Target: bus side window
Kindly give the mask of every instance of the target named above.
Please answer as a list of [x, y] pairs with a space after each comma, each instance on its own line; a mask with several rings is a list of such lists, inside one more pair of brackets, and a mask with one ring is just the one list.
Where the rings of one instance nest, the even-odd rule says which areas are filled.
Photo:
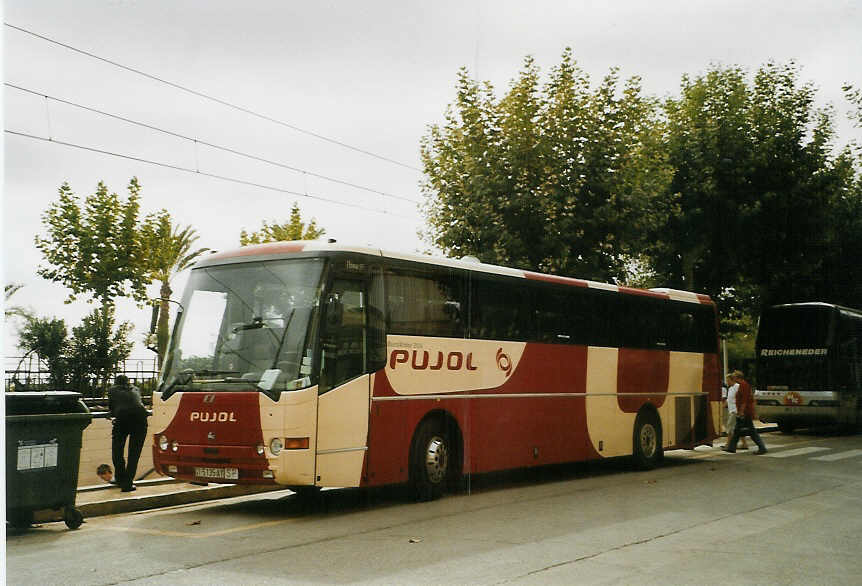
[[427, 272], [390, 270], [386, 274], [387, 320], [389, 333], [406, 335], [463, 338], [466, 332], [465, 276], [455, 271], [445, 269]]
[[571, 300], [565, 291], [554, 290], [543, 287], [537, 287], [535, 293], [535, 313], [537, 329], [537, 340], [544, 343], [565, 344], [574, 343], [576, 334], [571, 326], [573, 321], [571, 314], [578, 309], [572, 307]]
[[383, 273], [379, 267], [375, 267], [372, 271], [372, 277], [369, 289], [369, 299], [367, 312], [368, 328], [367, 334], [368, 356], [368, 372], [374, 372], [385, 367], [387, 358], [385, 312]]
[[471, 287], [472, 294], [470, 324], [470, 336], [475, 339], [526, 341], [532, 339], [532, 329], [530, 313], [530, 293], [518, 284], [474, 274]]
[[324, 330], [321, 336], [321, 368], [320, 391], [322, 393], [364, 373], [367, 359], [366, 333], [367, 325], [366, 314], [367, 300], [364, 283], [344, 280], [336, 280], [326, 301]]

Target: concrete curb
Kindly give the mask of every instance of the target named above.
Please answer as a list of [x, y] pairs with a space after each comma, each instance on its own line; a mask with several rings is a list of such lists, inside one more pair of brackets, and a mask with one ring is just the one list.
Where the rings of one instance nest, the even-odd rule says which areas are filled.
[[282, 486], [267, 487], [238, 485], [213, 485], [191, 490], [186, 490], [154, 495], [129, 496], [118, 499], [109, 499], [76, 505], [77, 509], [83, 514], [85, 518], [108, 515], [127, 513], [206, 501], [274, 491], [287, 489]]

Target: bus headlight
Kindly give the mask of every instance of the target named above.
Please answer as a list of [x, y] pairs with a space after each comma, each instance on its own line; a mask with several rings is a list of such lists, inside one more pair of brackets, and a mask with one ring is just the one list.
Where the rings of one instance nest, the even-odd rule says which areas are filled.
[[265, 451], [265, 447], [263, 443], [259, 443], [256, 447], [256, 451], [258, 455], [264, 455]]
[[279, 438], [273, 438], [270, 442], [269, 447], [270, 445], [270, 450], [273, 455], [278, 455], [284, 447], [282, 440]]
[[165, 451], [167, 451], [169, 446], [169, 441], [166, 435], [160, 435], [158, 439], [158, 443], [160, 450]]
[[177, 452], [179, 448], [179, 444], [178, 441], [174, 441], [171, 445], [171, 449], [173, 452]]

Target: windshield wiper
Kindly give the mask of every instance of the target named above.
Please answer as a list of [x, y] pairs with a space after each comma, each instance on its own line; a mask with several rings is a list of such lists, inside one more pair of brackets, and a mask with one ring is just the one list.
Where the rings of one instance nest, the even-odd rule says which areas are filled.
[[267, 327], [262, 317], [257, 316], [253, 318], [251, 322], [237, 325], [232, 328], [232, 332], [235, 333], [241, 331], [257, 329]]
[[195, 373], [193, 369], [185, 369], [175, 375], [174, 375], [170, 382], [167, 383], [162, 391], [162, 399], [165, 399], [171, 395], [174, 387], [181, 386], [186, 386], [193, 381]]
[[214, 375], [239, 374], [241, 372], [237, 370], [214, 370], [204, 369], [199, 371], [196, 371], [192, 374], [199, 375], [205, 375], [209, 376]]
[[293, 318], [296, 311], [295, 306], [291, 311], [289, 316], [285, 324], [284, 329], [276, 350], [271, 368], [275, 369], [277, 365], [280, 353], [288, 332], [290, 324]]

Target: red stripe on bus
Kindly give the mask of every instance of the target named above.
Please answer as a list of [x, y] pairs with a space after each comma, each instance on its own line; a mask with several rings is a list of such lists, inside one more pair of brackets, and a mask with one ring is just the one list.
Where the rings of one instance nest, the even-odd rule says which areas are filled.
[[296, 253], [304, 250], [305, 244], [290, 242], [277, 242], [258, 245], [246, 246], [234, 250], [218, 253], [203, 257], [207, 261], [249, 256], [264, 255], [272, 255], [288, 253]]
[[524, 271], [524, 274], [527, 279], [532, 280], [554, 283], [580, 287], [588, 287], [588, 283], [583, 280], [567, 277]]
[[[636, 413], [645, 402], [651, 402], [657, 409], [664, 404], [668, 387], [670, 364], [670, 355], [669, 351], [633, 349], [620, 348], [618, 356], [617, 387], [618, 397], [618, 405], [623, 412], [630, 413]], [[625, 397], [626, 394], [637, 394], [638, 396]], [[642, 395], [649, 394], [648, 398]]]

